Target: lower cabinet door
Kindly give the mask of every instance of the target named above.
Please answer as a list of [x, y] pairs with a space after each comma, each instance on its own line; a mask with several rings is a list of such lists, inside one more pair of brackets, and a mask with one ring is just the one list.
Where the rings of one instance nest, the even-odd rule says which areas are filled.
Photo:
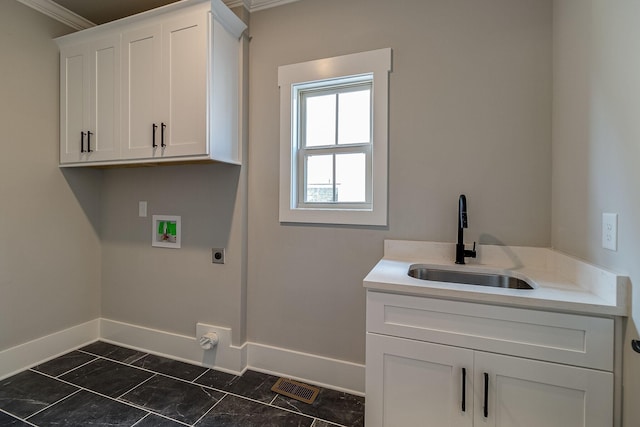
[[613, 373], [607, 372], [476, 351], [474, 361], [475, 427], [523, 427], [533, 426], [556, 427], [604, 427], [613, 425]]
[[367, 427], [449, 427], [471, 427], [473, 422], [473, 395], [472, 386], [473, 351], [465, 349], [399, 338], [367, 333], [366, 386], [366, 407], [365, 421]]

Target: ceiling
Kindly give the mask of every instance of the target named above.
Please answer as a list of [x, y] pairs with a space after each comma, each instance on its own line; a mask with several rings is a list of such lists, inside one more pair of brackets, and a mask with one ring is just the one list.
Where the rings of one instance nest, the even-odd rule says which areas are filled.
[[55, 3], [96, 24], [101, 24], [155, 8], [177, 1], [175, 0], [55, 0]]

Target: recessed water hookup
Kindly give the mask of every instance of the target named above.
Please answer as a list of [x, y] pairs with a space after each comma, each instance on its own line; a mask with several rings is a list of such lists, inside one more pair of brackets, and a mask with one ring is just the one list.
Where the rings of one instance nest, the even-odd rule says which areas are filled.
[[199, 344], [203, 350], [210, 350], [214, 348], [218, 344], [219, 340], [218, 336], [216, 332], [207, 332], [199, 338]]

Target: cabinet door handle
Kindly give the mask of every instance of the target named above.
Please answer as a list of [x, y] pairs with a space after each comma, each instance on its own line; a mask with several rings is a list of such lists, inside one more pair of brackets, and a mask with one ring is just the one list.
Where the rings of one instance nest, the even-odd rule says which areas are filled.
[[93, 132], [88, 131], [87, 134], [87, 152], [92, 152], [91, 148], [91, 144], [90, 140], [92, 133]]
[[466, 412], [466, 368], [462, 368], [462, 401], [461, 406], [462, 412]]
[[155, 148], [157, 147], [156, 140], [156, 130], [158, 126], [154, 123], [152, 125], [152, 147]]
[[162, 122], [161, 125], [161, 146], [162, 148], [166, 147], [165, 140], [165, 132], [166, 124]]
[[483, 412], [484, 418], [488, 418], [488, 402], [489, 382], [489, 374], [485, 372], [484, 375], [484, 401]]
[[82, 132], [81, 130], [81, 148], [80, 152], [83, 153], [85, 152], [84, 147], [84, 140], [85, 132]]

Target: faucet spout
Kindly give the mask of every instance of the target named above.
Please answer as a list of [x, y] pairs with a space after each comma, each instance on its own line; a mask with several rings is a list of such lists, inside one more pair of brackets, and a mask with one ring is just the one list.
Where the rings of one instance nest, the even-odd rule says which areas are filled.
[[465, 249], [464, 242], [464, 228], [468, 228], [467, 209], [466, 195], [462, 194], [459, 196], [458, 217], [458, 231], [456, 247], [456, 255], [455, 264], [465, 264], [465, 257], [469, 257], [476, 258], [476, 246], [475, 241], [472, 250]]

